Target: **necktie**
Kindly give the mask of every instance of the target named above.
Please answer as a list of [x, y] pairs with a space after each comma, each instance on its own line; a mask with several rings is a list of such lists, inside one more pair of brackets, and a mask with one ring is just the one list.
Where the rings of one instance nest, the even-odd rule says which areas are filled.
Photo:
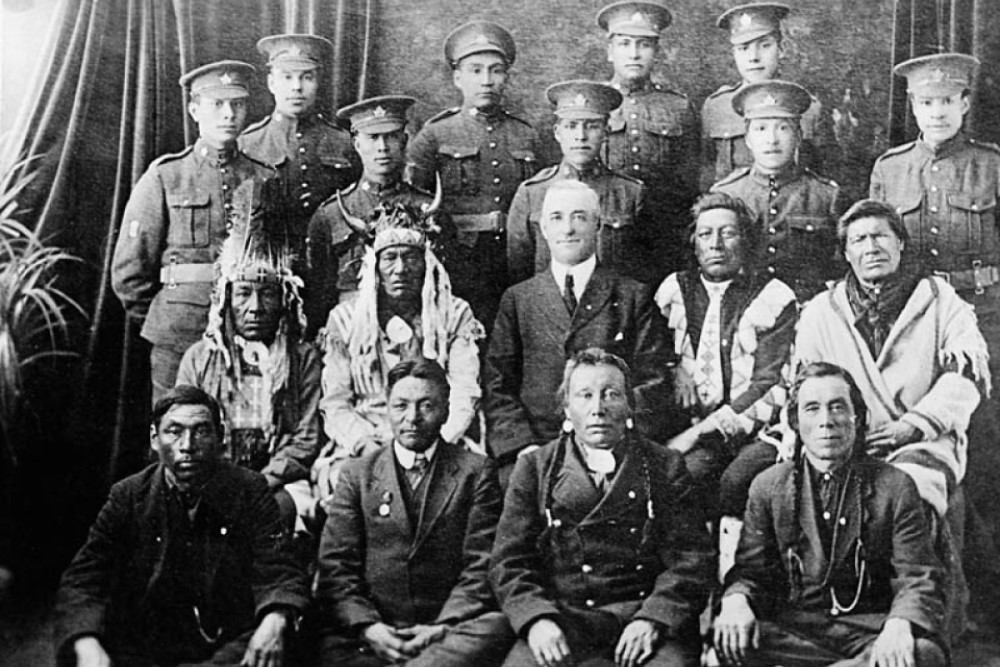
[[429, 461], [423, 453], [416, 453], [413, 465], [410, 469], [406, 471], [406, 476], [411, 488], [414, 489], [419, 485], [429, 466]]
[[570, 315], [572, 316], [575, 312], [578, 302], [575, 293], [574, 279], [571, 272], [566, 272], [563, 294], [563, 300]]
[[724, 290], [716, 286], [708, 286], [709, 302], [699, 342], [697, 357], [697, 363], [702, 375], [698, 384], [698, 394], [702, 404], [705, 408], [712, 409], [720, 403], [723, 397], [723, 387], [722, 370], [720, 360], [720, 327], [722, 298]]

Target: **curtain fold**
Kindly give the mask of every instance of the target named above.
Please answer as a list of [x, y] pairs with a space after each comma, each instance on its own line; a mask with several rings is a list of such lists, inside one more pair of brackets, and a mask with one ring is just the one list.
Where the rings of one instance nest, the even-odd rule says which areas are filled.
[[[183, 72], [217, 59], [240, 59], [258, 66], [259, 74], [249, 105], [250, 122], [271, 112], [272, 102], [264, 81], [266, 72], [255, 46], [259, 37], [280, 32], [302, 32], [322, 35], [335, 43], [336, 62], [325, 73], [320, 105], [326, 113], [358, 99], [366, 85], [372, 0], [352, 0], [62, 0], [44, 50], [38, 83], [23, 104], [0, 158], [0, 168], [13, 179], [30, 175], [34, 179], [19, 199], [19, 219], [54, 243], [83, 258], [81, 265], [65, 267], [59, 285], [83, 305], [91, 319], [74, 323], [73, 338], [78, 360], [58, 363], [41, 374], [61, 379], [62, 391], [39, 390], [29, 396], [34, 414], [46, 415], [37, 422], [53, 445], [83, 451], [108, 484], [142, 464], [148, 452], [148, 348], [110, 290], [110, 263], [123, 211], [133, 185], [156, 156], [182, 149], [196, 138], [196, 128], [186, 110], [186, 101], [177, 81]], [[34, 157], [16, 168], [19, 159]]]

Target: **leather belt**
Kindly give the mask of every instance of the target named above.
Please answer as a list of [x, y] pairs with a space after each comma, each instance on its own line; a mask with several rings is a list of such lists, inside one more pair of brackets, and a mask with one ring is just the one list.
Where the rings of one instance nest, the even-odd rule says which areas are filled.
[[1000, 266], [983, 266], [981, 260], [973, 260], [973, 269], [949, 272], [934, 271], [933, 274], [946, 280], [957, 291], [973, 289], [977, 295], [982, 295], [987, 287], [1000, 283]]
[[450, 217], [459, 232], [483, 232], [500, 233], [505, 231], [506, 221], [506, 213], [499, 211], [492, 211], [492, 212], [481, 214], [450, 214]]
[[174, 289], [178, 284], [189, 283], [211, 283], [215, 280], [214, 265], [210, 263], [193, 263], [181, 264], [173, 263], [160, 268], [160, 282], [166, 285], [168, 289]]

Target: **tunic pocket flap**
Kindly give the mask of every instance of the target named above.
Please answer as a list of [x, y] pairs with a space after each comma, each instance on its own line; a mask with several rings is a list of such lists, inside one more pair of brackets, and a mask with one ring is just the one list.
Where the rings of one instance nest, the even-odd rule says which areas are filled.
[[923, 195], [919, 192], [914, 194], [911, 198], [896, 203], [895, 209], [898, 214], [903, 215], [915, 211], [920, 208], [923, 200]]
[[659, 120], [651, 119], [643, 122], [643, 127], [646, 132], [652, 134], [669, 137], [677, 137], [682, 135], [683, 131], [679, 123], [669, 120]]
[[181, 193], [166, 193], [166, 200], [169, 207], [174, 208], [194, 208], [205, 207], [209, 205], [210, 198], [208, 192], [198, 190], [196, 191]]
[[319, 154], [318, 157], [319, 161], [325, 166], [337, 169], [347, 169], [351, 167], [351, 164], [349, 160], [339, 155], [331, 154]]
[[602, 216], [601, 222], [602, 226], [614, 229], [619, 229], [625, 227], [630, 227], [634, 224], [632, 218], [615, 216]]
[[438, 148], [438, 153], [456, 159], [463, 159], [475, 157], [479, 151], [478, 146], [472, 145], [443, 144]]
[[825, 229], [828, 225], [828, 219], [822, 216], [796, 215], [789, 215], [787, 219], [790, 228], [808, 232], [815, 232]]
[[948, 202], [951, 207], [978, 213], [994, 208], [996, 205], [996, 196], [989, 196], [977, 197], [964, 193], [952, 193], [948, 195]]
[[206, 307], [210, 305], [212, 284], [208, 283], [179, 283], [171, 288], [164, 287], [162, 292], [167, 303], [177, 303], [204, 306]]
[[533, 151], [525, 150], [509, 150], [510, 154], [515, 160], [527, 162], [533, 162], [536, 160], [536, 156]]

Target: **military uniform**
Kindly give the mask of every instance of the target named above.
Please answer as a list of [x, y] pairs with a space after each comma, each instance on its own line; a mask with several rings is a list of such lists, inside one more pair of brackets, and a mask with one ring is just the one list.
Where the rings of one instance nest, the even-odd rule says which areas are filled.
[[[407, 153], [407, 179], [422, 189], [434, 190], [436, 175], [440, 177], [444, 197], [441, 210], [449, 215], [458, 233], [458, 244], [449, 267], [455, 293], [470, 303], [477, 318], [490, 328], [501, 296], [508, 283], [506, 253], [506, 214], [518, 185], [538, 171], [541, 148], [538, 134], [526, 120], [499, 108], [487, 111], [466, 105], [445, 110], [428, 120], [410, 144]], [[446, 60], [454, 66], [465, 56], [486, 51], [498, 53], [511, 65], [516, 55], [513, 40], [503, 27], [486, 21], [474, 21], [459, 27], [448, 36], [445, 45]]]
[[791, 287], [802, 304], [825, 288], [826, 281], [840, 277], [843, 272], [838, 257], [836, 226], [840, 211], [839, 188], [835, 182], [820, 176], [806, 168], [794, 166], [784, 173], [773, 175], [763, 174], [753, 167], [739, 169], [712, 187], [712, 192], [722, 192], [743, 200], [759, 220], [762, 237], [757, 260], [759, 266]]
[[[733, 96], [742, 88], [741, 82], [720, 87], [705, 100], [701, 113], [701, 133], [703, 140], [705, 165], [710, 174], [706, 182], [713, 182], [723, 179], [737, 169], [750, 166], [754, 161], [745, 143], [746, 124], [744, 119], [732, 109]], [[812, 103], [801, 118], [802, 142], [799, 149], [799, 163], [818, 171], [823, 169], [824, 146], [831, 144], [832, 126], [828, 118], [823, 115], [822, 105], [817, 98], [812, 97]]]
[[602, 265], [623, 274], [650, 283], [660, 271], [650, 253], [651, 245], [657, 238], [652, 221], [645, 212], [645, 188], [641, 181], [613, 172], [598, 160], [584, 172], [565, 162], [543, 170], [520, 186], [510, 207], [507, 244], [509, 271], [512, 282], [516, 284], [548, 268], [551, 261], [548, 246], [541, 234], [540, 220], [545, 196], [551, 185], [562, 180], [579, 180], [593, 189], [600, 196], [601, 208], [597, 255]]
[[408, 147], [408, 178], [420, 187], [434, 188], [436, 174], [440, 174], [443, 193], [442, 211], [447, 212], [457, 228], [459, 242], [451, 271], [455, 293], [470, 302], [477, 317], [491, 326], [502, 291], [508, 283], [506, 254], [506, 214], [518, 185], [535, 174], [539, 167], [540, 143], [537, 133], [526, 120], [504, 111], [488, 116], [474, 108], [455, 107], [440, 113], [429, 120]]
[[[141, 336], [153, 344], [151, 371], [154, 399], [173, 386], [182, 353], [204, 333], [214, 278], [213, 264], [235, 216], [243, 216], [262, 204], [264, 182], [276, 178], [275, 170], [240, 153], [235, 146], [219, 152], [199, 139], [194, 145], [177, 154], [166, 155], [154, 161], [134, 187], [126, 207], [112, 263], [112, 286], [131, 318], [144, 322]], [[204, 79], [226, 80], [210, 88], [239, 88], [250, 65], [229, 62], [201, 67], [183, 78], [181, 83], [192, 82], [192, 92], [196, 92]]]
[[309, 263], [312, 278], [311, 285], [317, 296], [307, 319], [318, 326], [325, 322], [330, 310], [341, 297], [358, 289], [359, 271], [366, 249], [371, 242], [372, 230], [356, 228], [341, 212], [341, 206], [352, 217], [367, 221], [374, 208], [401, 203], [419, 208], [432, 202], [433, 195], [401, 181], [390, 184], [379, 184], [363, 178], [322, 203], [309, 224]]
[[348, 134], [317, 112], [296, 118], [276, 111], [269, 116], [248, 127], [239, 138], [239, 144], [244, 153], [261, 162], [275, 166], [281, 179], [293, 233], [298, 237], [296, 247], [299, 253], [305, 252], [304, 239], [309, 219], [321, 203], [341, 189], [356, 181], [362, 170]]

